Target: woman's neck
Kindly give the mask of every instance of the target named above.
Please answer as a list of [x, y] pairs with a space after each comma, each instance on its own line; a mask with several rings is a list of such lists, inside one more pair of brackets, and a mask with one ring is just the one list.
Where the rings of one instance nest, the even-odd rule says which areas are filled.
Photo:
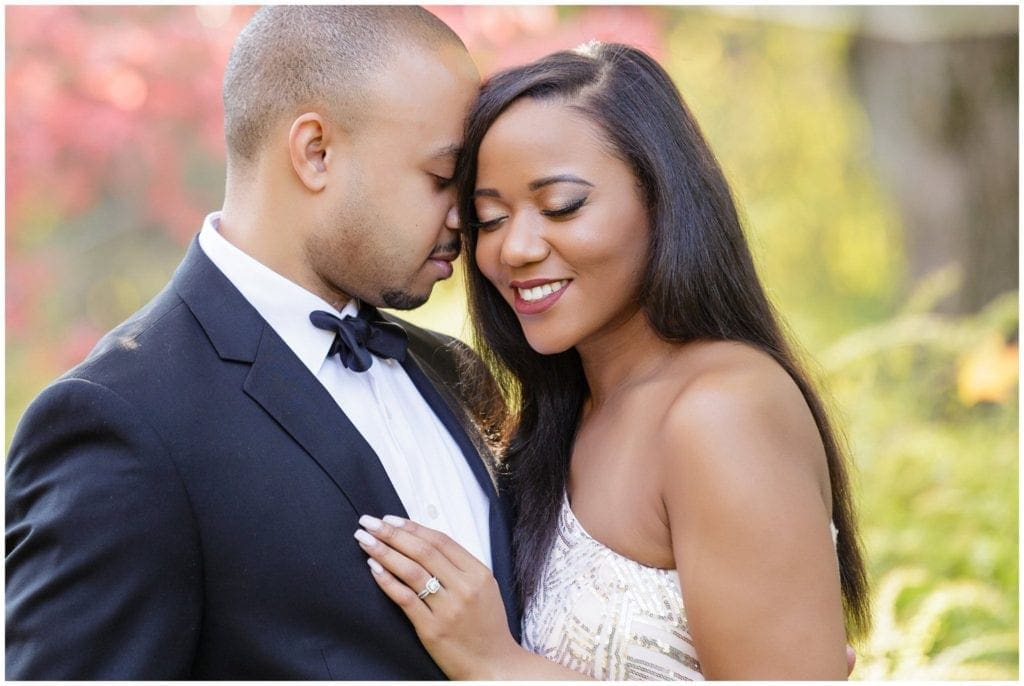
[[670, 360], [673, 351], [677, 345], [660, 338], [650, 324], [642, 310], [638, 310], [632, 317], [617, 327], [577, 346], [587, 383], [590, 390], [589, 409], [595, 409], [624, 389], [654, 378]]

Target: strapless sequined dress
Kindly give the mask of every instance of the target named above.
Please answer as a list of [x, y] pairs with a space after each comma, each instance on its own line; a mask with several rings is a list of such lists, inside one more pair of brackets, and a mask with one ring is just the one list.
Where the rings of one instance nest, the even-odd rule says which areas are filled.
[[684, 604], [676, 570], [649, 567], [619, 554], [592, 538], [582, 527], [571, 510], [567, 497], [563, 496], [555, 541], [543, 569], [540, 582], [524, 613], [522, 638], [525, 649], [598, 680], [703, 680], [700, 664], [688, 627]]
[[523, 620], [523, 645], [529, 650], [590, 677], [601, 680], [703, 680], [700, 665], [689, 632], [676, 570], [649, 567], [618, 554], [589, 536], [572, 513], [567, 497], [563, 497], [554, 544], [545, 564], [537, 590], [527, 606]]

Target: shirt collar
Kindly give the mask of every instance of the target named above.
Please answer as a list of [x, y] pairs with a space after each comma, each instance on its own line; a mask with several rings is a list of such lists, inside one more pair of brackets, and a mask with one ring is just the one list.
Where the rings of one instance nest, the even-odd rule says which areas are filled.
[[323, 310], [343, 318], [347, 315], [357, 316], [359, 302], [352, 298], [339, 312], [323, 299], [267, 267], [232, 244], [218, 232], [221, 212], [213, 212], [206, 217], [199, 238], [199, 243], [204, 252], [268, 323], [307, 368], [315, 375], [319, 373], [335, 337], [335, 333], [314, 327], [308, 316], [313, 310]]

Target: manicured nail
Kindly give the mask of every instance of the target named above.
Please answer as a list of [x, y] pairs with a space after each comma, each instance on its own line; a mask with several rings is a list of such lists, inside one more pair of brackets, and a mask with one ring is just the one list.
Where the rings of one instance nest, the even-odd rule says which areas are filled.
[[402, 527], [406, 521], [404, 519], [396, 516], [391, 515], [387, 515], [383, 517], [383, 521], [393, 526], [398, 527]]
[[375, 575], [383, 574], [384, 570], [382, 566], [375, 559], [371, 558], [367, 558], [367, 563]]
[[382, 525], [382, 521], [378, 518], [367, 515], [363, 515], [358, 520], [361, 526], [372, 531], [377, 531], [381, 529]]
[[371, 534], [361, 529], [356, 531], [354, 535], [356, 539], [365, 545], [369, 547], [377, 545], [378, 541]]

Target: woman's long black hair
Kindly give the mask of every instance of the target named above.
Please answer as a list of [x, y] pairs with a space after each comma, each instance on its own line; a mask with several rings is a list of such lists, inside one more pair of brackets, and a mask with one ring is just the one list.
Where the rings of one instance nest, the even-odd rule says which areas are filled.
[[545, 558], [552, 545], [557, 516], [567, 480], [572, 446], [589, 390], [576, 350], [545, 356], [532, 350], [513, 311], [476, 265], [477, 221], [472, 195], [475, 188], [479, 147], [487, 131], [505, 109], [520, 98], [563, 101], [600, 127], [617, 155], [630, 165], [644, 193], [650, 218], [650, 246], [639, 298], [650, 324], [662, 339], [682, 343], [700, 340], [742, 341], [769, 353], [797, 383], [812, 413], [824, 443], [831, 483], [834, 521], [839, 531], [838, 555], [848, 632], [853, 637], [864, 634], [869, 624], [867, 580], [857, 534], [852, 500], [842, 448], [820, 399], [794, 356], [758, 279], [728, 184], [697, 124], [667, 73], [643, 51], [622, 44], [592, 43], [576, 51], [557, 52], [535, 62], [501, 72], [488, 80], [469, 116], [458, 182], [460, 215], [465, 229], [468, 298], [479, 350], [494, 372], [510, 405], [503, 462], [516, 516], [513, 546], [520, 601], [524, 604], [535, 588]]

